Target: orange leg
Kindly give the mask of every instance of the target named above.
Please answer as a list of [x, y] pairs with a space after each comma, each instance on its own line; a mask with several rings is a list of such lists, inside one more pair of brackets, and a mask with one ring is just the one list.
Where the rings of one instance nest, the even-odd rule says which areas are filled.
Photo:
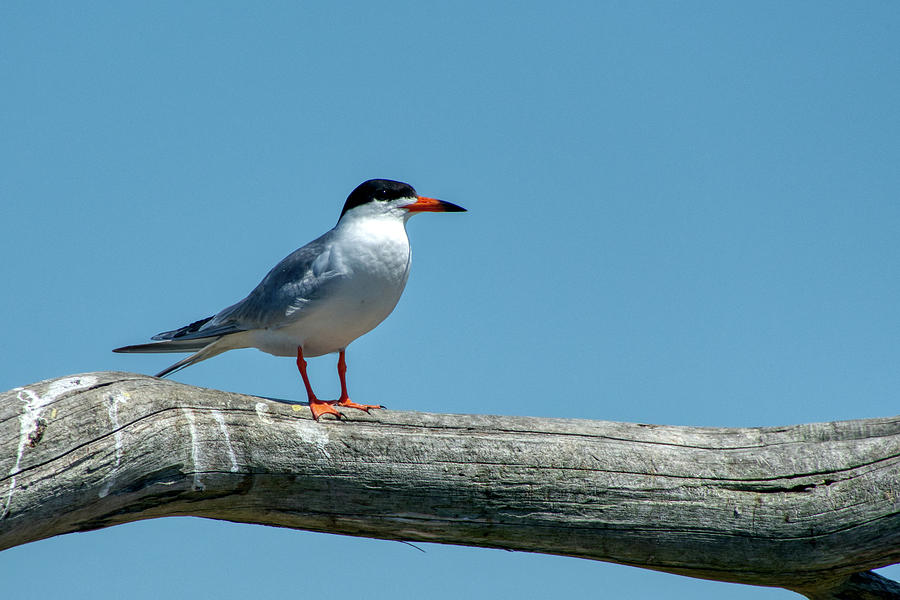
[[298, 346], [297, 353], [297, 365], [307, 391], [309, 405], [314, 419], [318, 420], [321, 415], [326, 414], [331, 414], [340, 419], [343, 415], [331, 406], [332, 402], [318, 400], [313, 391], [307, 373], [307, 364], [303, 356], [302, 347]]
[[338, 406], [359, 409], [367, 412], [371, 409], [376, 408], [385, 408], [384, 406], [378, 405], [370, 405], [358, 404], [350, 400], [347, 389], [346, 378], [346, 372], [347, 370], [345, 358], [345, 350], [341, 350], [339, 354], [339, 358], [337, 366], [341, 387], [341, 395], [337, 403]]

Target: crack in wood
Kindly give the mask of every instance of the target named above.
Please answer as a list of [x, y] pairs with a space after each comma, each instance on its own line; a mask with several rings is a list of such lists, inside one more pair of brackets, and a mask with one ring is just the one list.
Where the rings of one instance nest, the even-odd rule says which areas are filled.
[[[892, 418], [771, 428], [717, 429], [566, 420], [389, 412], [322, 424], [278, 401], [208, 390], [136, 375], [95, 373], [91, 388], [35, 401], [27, 424], [16, 413], [15, 391], [0, 395], [0, 455], [16, 467], [0, 479], [0, 488], [7, 489], [12, 476], [20, 478], [0, 526], [0, 549], [59, 534], [167, 515], [188, 515], [390, 539], [432, 541], [591, 558], [694, 576], [798, 590], [816, 600], [862, 598], [862, 585], [880, 581], [875, 574], [850, 575], [900, 561], [900, 484], [896, 483], [900, 448], [900, 419]], [[110, 394], [127, 394], [128, 402], [109, 405]], [[59, 418], [38, 414], [49, 405], [59, 409]], [[887, 589], [900, 593], [900, 586], [887, 580]], [[27, 389], [47, 389], [52, 380]]]

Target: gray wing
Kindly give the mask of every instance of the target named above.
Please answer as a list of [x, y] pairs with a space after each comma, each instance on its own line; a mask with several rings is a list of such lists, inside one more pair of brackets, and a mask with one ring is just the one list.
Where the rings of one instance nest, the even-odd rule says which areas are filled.
[[196, 321], [179, 329], [161, 333], [151, 338], [157, 342], [116, 348], [113, 352], [195, 352], [192, 355], [172, 365], [156, 375], [161, 377], [237, 346], [229, 344], [229, 335], [260, 328], [277, 328], [293, 322], [311, 313], [320, 299], [328, 296], [330, 291], [343, 279], [344, 274], [334, 266], [338, 263], [330, 254], [330, 241], [334, 234], [332, 230], [286, 257], [276, 265], [246, 298], [210, 317]]
[[334, 269], [328, 249], [334, 231], [330, 231], [287, 256], [275, 266], [246, 298], [211, 317], [173, 331], [161, 333], [153, 338], [159, 340], [186, 340], [215, 337], [252, 329], [277, 328], [298, 320], [343, 277], [343, 273]]

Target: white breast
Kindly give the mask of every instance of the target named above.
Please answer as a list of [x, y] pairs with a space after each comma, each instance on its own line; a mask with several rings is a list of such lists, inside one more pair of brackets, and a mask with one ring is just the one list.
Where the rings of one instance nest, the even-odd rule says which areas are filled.
[[411, 252], [403, 221], [394, 218], [352, 220], [337, 226], [332, 246], [313, 264], [313, 270], [321, 273], [336, 272], [341, 275], [327, 295], [309, 306], [298, 320], [289, 325], [276, 330], [257, 330], [253, 345], [266, 352], [281, 356], [295, 356], [298, 345], [303, 347], [304, 355], [310, 357], [338, 351], [347, 347], [352, 341], [371, 330], [384, 320], [394, 309], [405, 287], [409, 272]]

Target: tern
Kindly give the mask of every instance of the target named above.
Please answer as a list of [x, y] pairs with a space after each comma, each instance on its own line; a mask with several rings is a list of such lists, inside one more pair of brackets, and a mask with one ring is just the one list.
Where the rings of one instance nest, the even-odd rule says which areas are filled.
[[[276, 265], [244, 299], [211, 316], [152, 337], [155, 342], [121, 347], [113, 351], [124, 353], [157, 353], [194, 352], [155, 375], [162, 377], [229, 350], [252, 347], [273, 355], [294, 357], [305, 386], [312, 415], [317, 420], [324, 414], [343, 417], [332, 405], [368, 411], [383, 406], [360, 404], [351, 401], [347, 391], [345, 350], [350, 343], [379, 325], [395, 308], [407, 283], [411, 261], [411, 250], [405, 226], [410, 217], [421, 212], [463, 212], [467, 210], [455, 204], [419, 195], [410, 184], [384, 179], [373, 179], [360, 184], [348, 197], [335, 227], [320, 237], [293, 252]], [[341, 388], [340, 399], [332, 401], [321, 401], [315, 396], [307, 374], [306, 358], [339, 352], [337, 367]]]

